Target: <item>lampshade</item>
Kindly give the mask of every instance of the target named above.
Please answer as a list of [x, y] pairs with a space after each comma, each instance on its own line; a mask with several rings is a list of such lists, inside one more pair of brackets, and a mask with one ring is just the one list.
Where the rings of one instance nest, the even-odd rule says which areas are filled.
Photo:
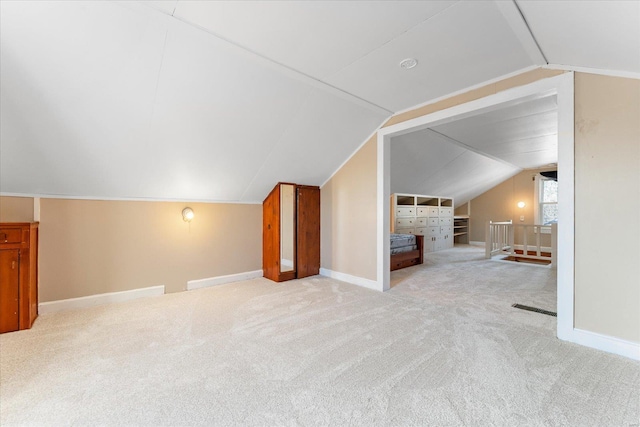
[[190, 222], [194, 217], [194, 211], [189, 207], [185, 207], [182, 212], [183, 220], [186, 222]]

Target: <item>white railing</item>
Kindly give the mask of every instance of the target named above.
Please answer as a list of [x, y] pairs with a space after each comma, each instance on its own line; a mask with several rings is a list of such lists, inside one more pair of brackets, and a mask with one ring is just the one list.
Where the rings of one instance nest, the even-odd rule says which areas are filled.
[[[486, 225], [485, 240], [485, 257], [490, 258], [499, 254], [503, 254], [515, 257], [536, 260], [550, 260], [552, 266], [556, 267], [557, 245], [557, 224], [549, 225], [515, 224], [510, 221], [499, 222], [487, 221]], [[551, 247], [546, 247], [542, 246], [541, 241], [541, 236], [549, 233], [551, 237]], [[514, 244], [517, 236], [519, 244]], [[533, 242], [530, 242], [530, 236], [533, 236]]]

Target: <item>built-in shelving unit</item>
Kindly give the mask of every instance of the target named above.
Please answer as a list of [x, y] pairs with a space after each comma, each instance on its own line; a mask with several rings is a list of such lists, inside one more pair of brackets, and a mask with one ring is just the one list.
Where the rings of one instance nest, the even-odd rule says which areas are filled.
[[424, 252], [432, 252], [453, 247], [454, 238], [453, 219], [454, 202], [453, 198], [433, 196], [393, 193], [391, 197], [391, 232], [401, 234], [412, 234], [425, 236], [424, 241]]
[[454, 241], [456, 243], [460, 243], [469, 244], [469, 215], [455, 215], [454, 218], [454, 225], [453, 229]]

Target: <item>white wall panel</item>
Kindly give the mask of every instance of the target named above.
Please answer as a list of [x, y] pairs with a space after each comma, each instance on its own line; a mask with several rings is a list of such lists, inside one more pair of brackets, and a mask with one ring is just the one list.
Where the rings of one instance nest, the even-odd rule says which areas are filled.
[[516, 1], [549, 63], [563, 65], [640, 73], [640, 1], [568, 1], [564, 0], [548, 1], [525, 1]]
[[[531, 66], [532, 62], [494, 2], [480, 1], [462, 1], [389, 42], [370, 54], [360, 59], [327, 80], [334, 85], [392, 111], [398, 111], [485, 81]], [[409, 56], [418, 59], [418, 66], [409, 70], [400, 69], [399, 62]]]
[[197, 1], [179, 1], [175, 16], [195, 24], [264, 56], [316, 78], [328, 77], [416, 25], [452, 5], [456, 1], [375, 1], [371, 2], [357, 1]]
[[372, 130], [378, 127], [387, 117], [320, 90], [313, 90], [297, 113], [292, 115], [290, 123], [278, 142], [263, 160], [264, 164], [256, 173], [242, 200], [262, 200], [277, 182], [284, 181], [310, 185], [320, 185], [368, 138]]

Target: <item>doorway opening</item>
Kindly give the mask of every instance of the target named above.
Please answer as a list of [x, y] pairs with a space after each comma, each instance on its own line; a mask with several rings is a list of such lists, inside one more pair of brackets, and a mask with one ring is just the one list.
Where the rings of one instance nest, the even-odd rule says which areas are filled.
[[377, 161], [378, 185], [377, 197], [378, 203], [377, 245], [378, 261], [377, 283], [381, 291], [388, 290], [390, 286], [389, 260], [390, 248], [389, 238], [390, 232], [391, 161], [390, 156], [393, 140], [404, 135], [428, 130], [438, 127], [442, 128], [453, 122], [471, 118], [550, 97], [555, 97], [557, 104], [557, 141], [558, 191], [560, 197], [558, 201], [557, 300], [558, 321], [557, 326], [557, 336], [562, 339], [569, 339], [573, 331], [574, 255], [574, 138], [573, 72], [564, 74], [501, 92], [493, 95], [390, 126], [379, 131], [377, 143], [378, 151]]

